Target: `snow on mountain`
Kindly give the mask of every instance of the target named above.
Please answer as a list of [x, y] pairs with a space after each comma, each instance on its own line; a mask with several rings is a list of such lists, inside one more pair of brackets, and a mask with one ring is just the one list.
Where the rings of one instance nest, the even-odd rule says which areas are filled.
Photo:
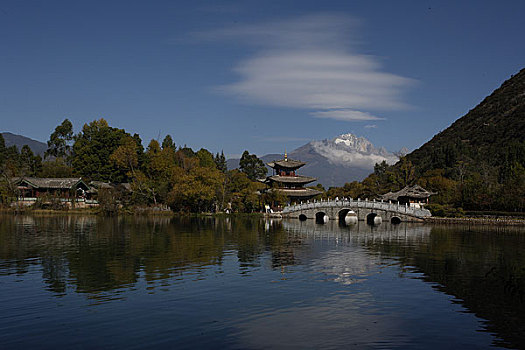
[[320, 141], [312, 141], [309, 144], [316, 153], [327, 159], [329, 163], [336, 165], [347, 167], [351, 167], [368, 168], [373, 169], [374, 164], [385, 161], [389, 164], [393, 164], [399, 160], [399, 158], [382, 147], [377, 148], [369, 141], [363, 137], [358, 137], [352, 134], [348, 133], [336, 137], [332, 139], [327, 139]]
[[[382, 147], [376, 147], [369, 141], [365, 138], [356, 136], [352, 134], [345, 134], [329, 139], [312, 141], [294, 150], [288, 154], [289, 158], [306, 162], [305, 166], [297, 171], [301, 174], [316, 177], [320, 183], [327, 188], [333, 186], [342, 186], [347, 182], [360, 181], [373, 172], [375, 164], [385, 161], [389, 164], [393, 164], [398, 161], [399, 157]], [[271, 154], [260, 157], [265, 163], [283, 158], [283, 154]], [[228, 169], [238, 168], [239, 164], [239, 159], [228, 159]], [[407, 152], [403, 150], [399, 152]]]

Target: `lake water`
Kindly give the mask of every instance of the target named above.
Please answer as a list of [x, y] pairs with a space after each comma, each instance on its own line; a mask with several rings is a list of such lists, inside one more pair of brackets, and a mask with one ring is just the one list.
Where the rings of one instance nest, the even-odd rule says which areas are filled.
[[345, 228], [334, 221], [324, 225], [294, 220], [265, 220], [257, 218], [129, 218], [0, 216], [0, 349], [84, 348], [219, 348], [223, 349], [314, 348], [332, 349], [345, 348], [413, 349], [432, 348], [525, 348], [525, 233], [523, 229], [418, 225], [412, 224], [369, 226], [363, 223]]

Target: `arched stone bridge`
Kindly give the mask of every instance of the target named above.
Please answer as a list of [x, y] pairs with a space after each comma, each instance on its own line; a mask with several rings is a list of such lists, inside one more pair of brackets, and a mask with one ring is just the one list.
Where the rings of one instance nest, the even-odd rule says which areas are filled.
[[328, 220], [346, 220], [347, 223], [358, 220], [362, 221], [366, 221], [371, 224], [378, 224], [383, 221], [395, 223], [406, 222], [417, 222], [422, 221], [432, 215], [428, 209], [413, 207], [403, 204], [379, 201], [375, 201], [348, 199], [340, 199], [310, 202], [292, 205], [285, 207], [282, 212], [282, 217], [304, 219], [314, 219], [319, 222], [325, 222]]

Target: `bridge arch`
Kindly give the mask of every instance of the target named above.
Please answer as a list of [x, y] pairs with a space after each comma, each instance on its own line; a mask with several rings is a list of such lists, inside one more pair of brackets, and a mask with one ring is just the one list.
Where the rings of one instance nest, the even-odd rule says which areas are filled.
[[358, 219], [357, 214], [352, 210], [348, 208], [342, 208], [338, 213], [338, 218], [340, 223], [345, 225], [357, 223]]
[[376, 213], [370, 213], [366, 216], [366, 220], [367, 224], [372, 225], [378, 225], [382, 223], [382, 218]]
[[392, 216], [390, 221], [391, 221], [392, 224], [400, 224], [402, 221], [400, 217], [398, 216]]
[[316, 223], [321, 224], [325, 224], [329, 219], [328, 215], [325, 212], [321, 211], [320, 212], [316, 212], [315, 217], [315, 219]]
[[300, 214], [298, 218], [299, 218], [300, 221], [305, 221], [307, 220], [307, 216], [304, 214]]
[[[406, 206], [401, 206], [396, 203], [361, 200], [346, 199], [334, 201], [326, 201], [318, 202], [316, 201], [287, 206], [283, 208], [282, 217], [297, 218], [302, 214], [309, 218], [316, 219], [316, 213], [322, 212], [331, 219], [340, 220], [347, 210], [354, 210], [358, 215], [359, 220], [371, 221], [376, 217], [374, 224], [379, 225], [381, 221], [385, 220], [391, 223], [394, 216], [400, 218], [401, 222], [424, 221], [424, 219], [432, 216], [429, 210], [422, 208], [418, 208]], [[376, 213], [367, 220], [367, 215], [372, 212]], [[325, 222], [324, 215], [322, 221]], [[394, 223], [398, 220], [394, 218]]]

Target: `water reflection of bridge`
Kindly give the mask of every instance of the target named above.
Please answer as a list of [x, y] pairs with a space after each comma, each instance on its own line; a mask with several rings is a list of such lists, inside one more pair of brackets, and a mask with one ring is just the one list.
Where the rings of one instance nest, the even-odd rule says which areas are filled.
[[[304, 260], [313, 261], [314, 269], [336, 282], [347, 285], [362, 282], [373, 274], [380, 273], [382, 268], [391, 264], [391, 260], [396, 258], [377, 253], [372, 247], [383, 247], [391, 244], [395, 244], [406, 247], [414, 247], [428, 241], [431, 229], [428, 225], [404, 223], [400, 225], [385, 224], [378, 226], [371, 226], [361, 222], [354, 225], [342, 225], [337, 222], [331, 221], [323, 225], [319, 225], [312, 221], [285, 220], [281, 221], [283, 228], [288, 234], [291, 240], [300, 240], [304, 246], [311, 247], [305, 251], [297, 251], [296, 255], [299, 261]], [[307, 258], [301, 256], [307, 253]]]
[[398, 241], [402, 239], [415, 241], [425, 239], [431, 233], [431, 226], [417, 223], [405, 223], [401, 225], [384, 224], [380, 225], [372, 226], [362, 222], [358, 222], [353, 225], [345, 225], [334, 221], [330, 221], [323, 225], [320, 225], [312, 221], [300, 221], [283, 219], [282, 224], [284, 229], [291, 233], [307, 237], [343, 240], [347, 242], [358, 243], [362, 242], [364, 243], [375, 240], [386, 241], [394, 240]]

